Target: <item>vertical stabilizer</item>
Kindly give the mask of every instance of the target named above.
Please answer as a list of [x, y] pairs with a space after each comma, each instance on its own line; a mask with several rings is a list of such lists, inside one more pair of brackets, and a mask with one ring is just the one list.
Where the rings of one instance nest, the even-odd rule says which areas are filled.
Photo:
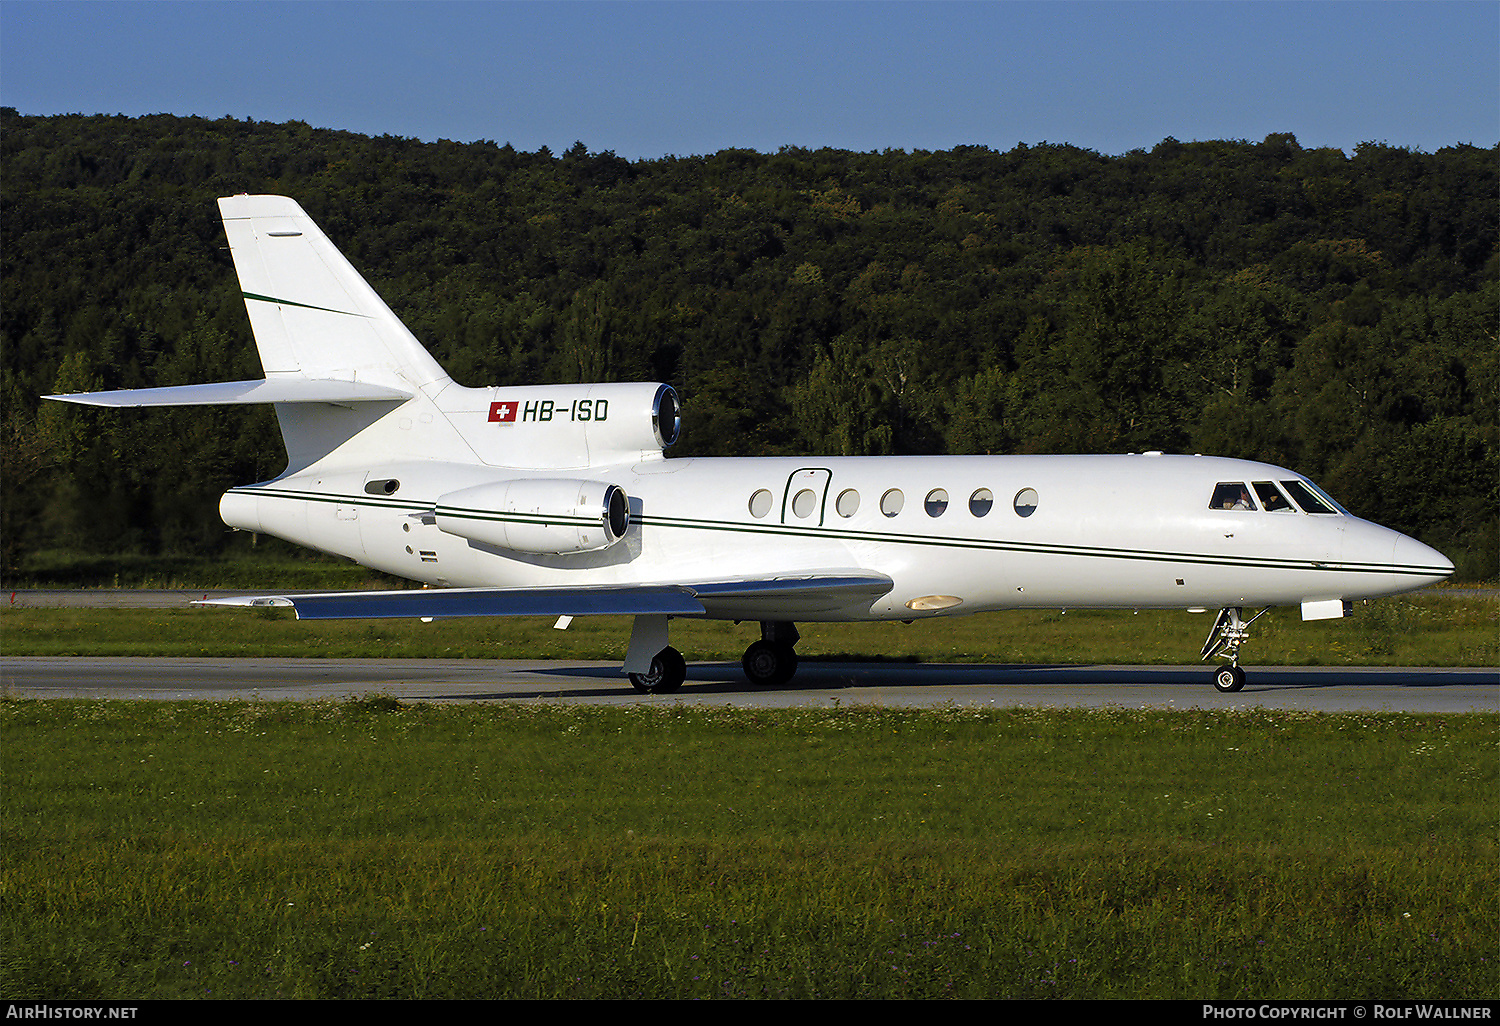
[[220, 199], [218, 203], [262, 363], [268, 380], [284, 375], [316, 380], [338, 380], [411, 391], [449, 380], [444, 371], [296, 202], [287, 197], [242, 195]]

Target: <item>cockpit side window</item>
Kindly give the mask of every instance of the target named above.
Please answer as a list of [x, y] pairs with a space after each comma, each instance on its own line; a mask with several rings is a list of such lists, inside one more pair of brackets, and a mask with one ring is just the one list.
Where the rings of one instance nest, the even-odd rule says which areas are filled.
[[1282, 485], [1304, 512], [1311, 514], [1328, 515], [1337, 515], [1342, 511], [1334, 501], [1302, 480], [1282, 481]]
[[1269, 512], [1296, 512], [1295, 507], [1277, 488], [1273, 482], [1252, 482], [1263, 509]]
[[1256, 510], [1255, 504], [1246, 485], [1241, 482], [1221, 482], [1215, 486], [1209, 507], [1217, 510]]

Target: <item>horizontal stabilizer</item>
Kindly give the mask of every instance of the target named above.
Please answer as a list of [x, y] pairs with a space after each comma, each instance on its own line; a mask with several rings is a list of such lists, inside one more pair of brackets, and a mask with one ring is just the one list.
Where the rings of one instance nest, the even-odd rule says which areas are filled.
[[855, 571], [844, 574], [680, 584], [508, 589], [465, 588], [247, 596], [200, 600], [195, 605], [293, 607], [299, 619], [341, 619], [422, 617], [637, 615], [696, 616], [744, 613], [747, 620], [768, 609], [796, 612], [819, 611], [870, 603], [890, 589], [892, 581], [883, 576]]
[[54, 395], [45, 398], [101, 407], [151, 407], [231, 404], [291, 403], [344, 403], [378, 401], [400, 401], [410, 398], [413, 393], [388, 387], [345, 380], [287, 377], [281, 378]]

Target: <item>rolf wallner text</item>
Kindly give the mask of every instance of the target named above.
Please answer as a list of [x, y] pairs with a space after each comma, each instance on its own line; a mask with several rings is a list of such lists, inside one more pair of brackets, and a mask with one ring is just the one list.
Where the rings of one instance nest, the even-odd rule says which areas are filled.
[[1493, 1005], [1452, 1003], [1437, 1004], [1412, 1002], [1408, 1004], [1363, 1003], [1352, 1005], [1282, 1005], [1276, 1004], [1242, 1005], [1203, 1004], [1203, 1019], [1332, 1020], [1492, 1020]]

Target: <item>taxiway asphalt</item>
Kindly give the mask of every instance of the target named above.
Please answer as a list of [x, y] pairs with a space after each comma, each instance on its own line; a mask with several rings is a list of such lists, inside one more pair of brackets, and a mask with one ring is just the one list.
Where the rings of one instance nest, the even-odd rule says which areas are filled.
[[[396, 660], [0, 657], [0, 693], [14, 697], [194, 700], [324, 700], [383, 695], [409, 701], [510, 701], [583, 702], [608, 705], [703, 703], [765, 708], [851, 705], [1035, 707], [1269, 708], [1325, 711], [1500, 712], [1500, 671], [1495, 668], [1247, 667], [1248, 683], [1242, 692], [1222, 695], [1213, 688], [1211, 665], [1159, 666], [856, 663], [804, 660], [794, 681], [780, 687], [762, 689], [747, 682], [737, 663], [690, 663], [687, 682], [674, 695], [640, 695], [629, 686], [617, 663], [570, 660]], [[3, 596], [14, 606], [167, 608], [230, 592], [134, 589], [15, 590]]]
[[803, 662], [794, 681], [774, 689], [751, 686], [736, 663], [690, 663], [687, 682], [673, 695], [640, 694], [630, 688], [617, 663], [571, 660], [389, 660], [373, 659], [17, 657], [0, 659], [0, 693], [16, 698], [90, 698], [180, 700], [332, 700], [383, 695], [406, 701], [455, 702], [547, 702], [610, 705], [693, 703], [761, 708], [872, 705], [915, 708], [947, 706], [1205, 709], [1258, 708], [1335, 712], [1374, 711], [1449, 713], [1500, 711], [1500, 672], [1493, 668], [1248, 667], [1249, 681], [1240, 693], [1221, 694], [1212, 687], [1212, 668], [1201, 666], [1026, 665]]

